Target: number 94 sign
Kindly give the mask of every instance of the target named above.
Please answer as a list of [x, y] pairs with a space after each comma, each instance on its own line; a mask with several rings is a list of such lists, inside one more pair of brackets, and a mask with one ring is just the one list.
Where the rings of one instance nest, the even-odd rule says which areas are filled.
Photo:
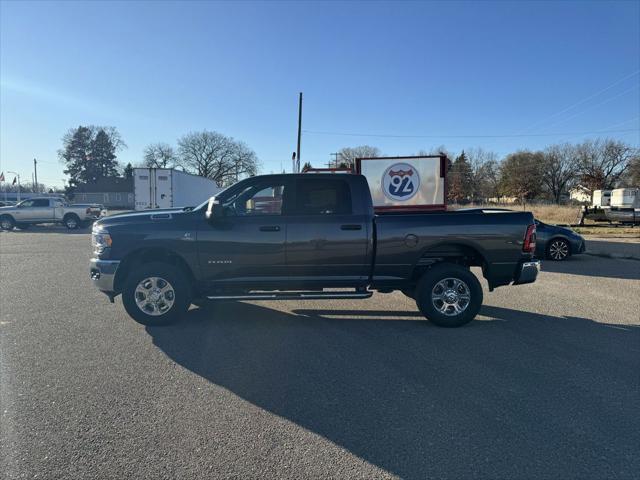
[[382, 185], [385, 196], [394, 201], [405, 201], [411, 198], [418, 192], [420, 184], [420, 178], [418, 173], [414, 167], [406, 163], [396, 163], [385, 170], [382, 179]]

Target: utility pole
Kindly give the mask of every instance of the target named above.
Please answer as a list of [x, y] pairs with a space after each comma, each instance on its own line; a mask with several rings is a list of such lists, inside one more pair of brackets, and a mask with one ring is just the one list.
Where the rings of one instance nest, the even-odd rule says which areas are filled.
[[[333, 168], [338, 168], [338, 158], [339, 152], [335, 152], [337, 153], [331, 153], [329, 154], [334, 156], [334, 164]], [[330, 164], [329, 167], [330, 168], [332, 168]]]
[[37, 177], [37, 161], [35, 157], [33, 160], [34, 164], [34, 168], [35, 184], [35, 192], [38, 193], [39, 193], [39, 189]]
[[303, 95], [301, 91], [299, 94], [299, 101], [298, 124], [297, 144], [296, 157], [296, 168], [294, 173], [299, 173], [300, 169], [300, 159], [301, 137], [302, 113], [302, 97]]

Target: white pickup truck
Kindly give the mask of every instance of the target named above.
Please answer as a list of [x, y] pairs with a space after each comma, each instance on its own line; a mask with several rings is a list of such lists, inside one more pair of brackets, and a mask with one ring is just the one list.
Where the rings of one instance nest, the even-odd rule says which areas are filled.
[[22, 228], [35, 224], [54, 223], [61, 223], [69, 229], [74, 229], [88, 225], [100, 216], [100, 206], [79, 206], [69, 205], [63, 198], [49, 197], [31, 198], [23, 201], [14, 206], [0, 207], [0, 228], [4, 230], [11, 230], [15, 227]]

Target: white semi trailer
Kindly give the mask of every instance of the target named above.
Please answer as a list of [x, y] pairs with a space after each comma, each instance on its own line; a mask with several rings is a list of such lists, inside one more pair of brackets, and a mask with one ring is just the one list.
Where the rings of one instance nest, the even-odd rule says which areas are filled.
[[180, 208], [190, 206], [195, 206], [203, 202], [221, 190], [213, 180], [174, 169], [164, 168], [134, 168], [134, 198], [136, 210], [167, 208]]

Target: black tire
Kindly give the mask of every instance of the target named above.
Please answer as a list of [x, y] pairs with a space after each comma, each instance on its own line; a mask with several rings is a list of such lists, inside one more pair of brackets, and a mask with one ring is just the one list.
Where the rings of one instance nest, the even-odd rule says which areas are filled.
[[[427, 270], [419, 281], [415, 291], [417, 304], [420, 311], [428, 320], [438, 326], [445, 327], [459, 327], [468, 323], [475, 318], [481, 307], [483, 300], [483, 292], [480, 283], [474, 274], [467, 268], [451, 263], [440, 263]], [[444, 282], [440, 287], [447, 284], [447, 289], [442, 291], [443, 295], [451, 290], [449, 298], [459, 298], [455, 303], [462, 310], [455, 314], [455, 307], [442, 300], [432, 298], [432, 294], [438, 294], [438, 290], [433, 291], [440, 282]], [[454, 280], [460, 281], [462, 285], [457, 285]], [[464, 302], [466, 296], [470, 297]]]
[[73, 230], [79, 228], [81, 224], [80, 219], [76, 214], [71, 213], [66, 215], [63, 218], [63, 223], [69, 230]]
[[565, 239], [559, 238], [554, 238], [549, 241], [545, 249], [545, 255], [547, 259], [554, 261], [563, 261], [567, 259], [571, 254], [571, 249], [569, 243]]
[[[171, 265], [163, 263], [150, 263], [145, 264], [133, 271], [128, 275], [122, 295], [123, 304], [127, 312], [136, 322], [150, 326], [159, 326], [168, 325], [177, 321], [187, 311], [191, 301], [191, 290], [190, 283], [186, 275], [179, 269]], [[147, 303], [151, 308], [144, 310], [138, 306], [137, 299], [144, 303], [144, 293], [140, 292], [141, 298], [136, 297], [136, 289], [144, 280], [151, 278], [158, 278], [168, 283], [172, 291], [173, 304], [163, 313], [154, 314], [150, 312], [163, 309], [153, 305], [151, 301]], [[172, 300], [168, 298], [161, 297], [159, 301], [165, 305]], [[161, 282], [156, 282], [156, 285], [151, 284], [152, 288], [164, 287]]]
[[0, 217], [0, 229], [9, 231], [13, 229], [15, 225], [15, 222], [13, 218], [9, 215], [4, 215]]

